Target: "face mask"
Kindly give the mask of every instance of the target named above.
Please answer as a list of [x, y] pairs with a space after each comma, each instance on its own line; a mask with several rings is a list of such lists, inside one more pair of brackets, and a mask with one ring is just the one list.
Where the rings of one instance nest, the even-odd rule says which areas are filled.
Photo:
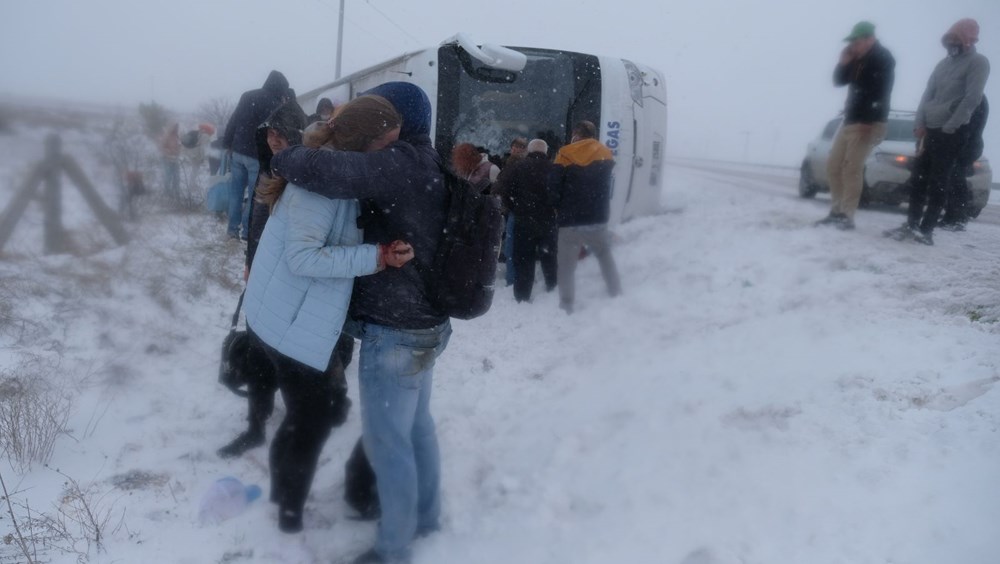
[[949, 56], [954, 57], [960, 55], [962, 52], [962, 46], [954, 44], [947, 45], [947, 51]]

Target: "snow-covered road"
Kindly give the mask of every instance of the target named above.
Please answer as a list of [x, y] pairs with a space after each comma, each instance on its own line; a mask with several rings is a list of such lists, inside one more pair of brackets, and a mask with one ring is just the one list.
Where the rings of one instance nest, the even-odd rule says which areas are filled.
[[[670, 164], [676, 167], [696, 170], [714, 175], [718, 178], [733, 177], [739, 179], [741, 185], [747, 188], [770, 192], [776, 194], [784, 194], [797, 197], [797, 190], [799, 173], [796, 169], [761, 165], [717, 162], [686, 159], [671, 159]], [[1000, 225], [1000, 192], [993, 191], [987, 205], [974, 222]], [[906, 210], [904, 206], [871, 205], [870, 210], [891, 213], [900, 213]], [[822, 202], [824, 208], [828, 207], [829, 193], [822, 193], [817, 196], [816, 200]], [[746, 182], [752, 180], [761, 182]]]

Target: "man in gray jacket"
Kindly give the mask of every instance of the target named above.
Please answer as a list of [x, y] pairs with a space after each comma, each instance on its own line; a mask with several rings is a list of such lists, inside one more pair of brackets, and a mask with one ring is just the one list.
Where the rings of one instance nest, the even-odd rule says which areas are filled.
[[900, 240], [909, 239], [928, 245], [933, 245], [932, 233], [946, 200], [949, 181], [961, 150], [969, 134], [969, 124], [972, 114], [982, 101], [985, 85], [990, 69], [989, 60], [975, 50], [974, 44], [978, 41], [979, 26], [975, 20], [966, 18], [955, 23], [942, 38], [942, 43], [949, 53], [934, 69], [918, 107], [915, 123], [915, 132], [921, 147], [915, 169], [926, 171], [926, 182], [914, 183], [911, 190], [907, 223], [899, 228], [888, 231], [884, 235]]

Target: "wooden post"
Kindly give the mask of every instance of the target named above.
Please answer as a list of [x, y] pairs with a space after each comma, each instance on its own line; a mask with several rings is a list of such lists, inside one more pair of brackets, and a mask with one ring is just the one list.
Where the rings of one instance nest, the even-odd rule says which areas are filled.
[[128, 242], [127, 233], [115, 212], [104, 203], [97, 191], [89, 181], [77, 163], [68, 155], [62, 155], [61, 160], [61, 168], [70, 178], [78, 188], [97, 217], [109, 232], [118, 244], [124, 244]]
[[45, 138], [45, 147], [44, 174], [45, 188], [43, 201], [44, 213], [44, 253], [49, 254], [58, 254], [66, 251], [66, 237], [61, 221], [61, 148], [62, 144], [59, 135], [51, 134]]
[[61, 176], [64, 172], [74, 182], [93, 211], [118, 244], [128, 243], [127, 233], [115, 212], [105, 204], [78, 164], [70, 156], [61, 154], [61, 140], [58, 135], [52, 134], [45, 139], [45, 158], [36, 165], [7, 208], [0, 217], [0, 252], [6, 243], [40, 185], [44, 183], [45, 187], [43, 200], [44, 216], [44, 253], [49, 254], [68, 252], [71, 248], [61, 221]]
[[2, 250], [30, 202], [35, 196], [37, 189], [45, 174], [45, 162], [39, 162], [35, 166], [22, 185], [7, 208], [0, 217], [0, 252]]

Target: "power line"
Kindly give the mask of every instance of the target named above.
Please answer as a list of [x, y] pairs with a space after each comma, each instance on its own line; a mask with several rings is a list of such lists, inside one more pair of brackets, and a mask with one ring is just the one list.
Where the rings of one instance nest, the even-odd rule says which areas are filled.
[[351, 24], [352, 28], [356, 28], [366, 33], [372, 37], [380, 42], [386, 42], [386, 40], [375, 33], [359, 25], [356, 21], [349, 17], [345, 16], [345, 20]]
[[394, 21], [386, 14], [381, 10], [375, 6], [371, 4], [371, 0], [365, 0], [365, 2], [370, 8], [374, 10], [413, 41], [419, 46], [425, 44], [411, 34], [409, 32]]
[[[370, 3], [370, 0], [366, 0], [366, 4], [413, 41], [419, 46], [423, 46], [427, 42], [422, 42], [394, 21], [380, 9]], [[354, 20], [345, 14], [345, 20], [356, 28], [381, 42], [386, 42], [387, 40], [366, 28], [360, 25]], [[335, 12], [339, 13], [339, 9], [326, 1], [322, 0], [313, 0], [317, 3]]]

